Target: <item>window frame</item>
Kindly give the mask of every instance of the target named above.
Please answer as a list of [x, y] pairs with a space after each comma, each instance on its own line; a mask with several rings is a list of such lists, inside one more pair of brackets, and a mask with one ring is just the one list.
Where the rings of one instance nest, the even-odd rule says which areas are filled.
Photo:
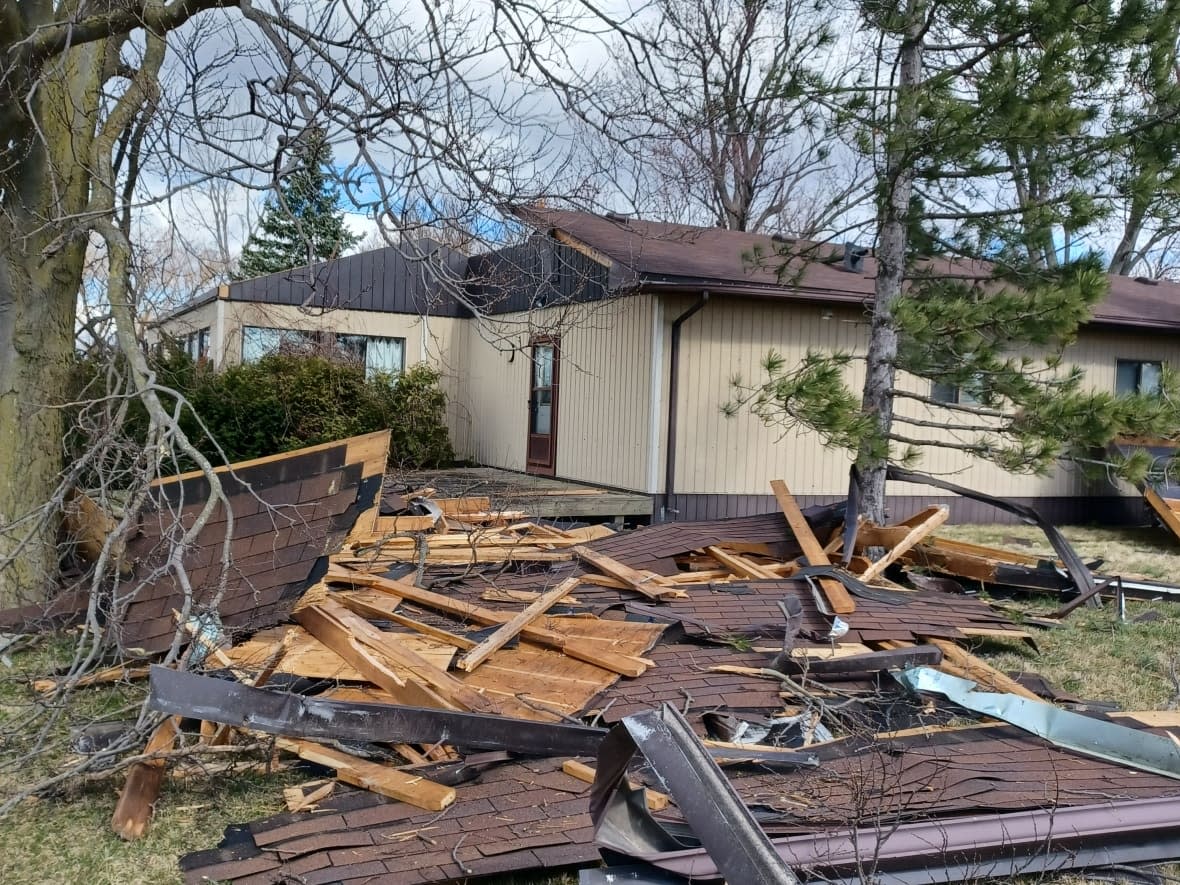
[[[1158, 396], [1162, 393], [1162, 376], [1167, 363], [1161, 359], [1149, 360], [1116, 358], [1114, 391], [1117, 396], [1130, 396], [1135, 395]], [[1145, 366], [1153, 366], [1156, 371], [1155, 389], [1143, 390], [1143, 371]], [[1131, 367], [1134, 372], [1133, 389], [1127, 390], [1119, 389], [1123, 375], [1122, 367]]]
[[[407, 339], [401, 336], [373, 335], [332, 330], [303, 330], [268, 326], [242, 325], [241, 330], [241, 360], [243, 364], [256, 362], [265, 356], [277, 351], [287, 342], [305, 344], [313, 348], [323, 348], [328, 347], [342, 359], [348, 359], [364, 369], [366, 380], [370, 380], [380, 372], [388, 374], [395, 378], [405, 373]], [[383, 368], [371, 366], [369, 360], [369, 344], [374, 341], [394, 343], [398, 350], [398, 365], [388, 372]], [[259, 355], [248, 358], [246, 351], [248, 338], [254, 332], [275, 333], [275, 345]]]

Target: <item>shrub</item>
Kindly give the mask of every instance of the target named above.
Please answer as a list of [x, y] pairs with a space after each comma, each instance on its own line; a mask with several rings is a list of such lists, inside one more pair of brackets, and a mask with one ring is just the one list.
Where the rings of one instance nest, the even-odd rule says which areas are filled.
[[[276, 353], [254, 363], [232, 366], [216, 373], [206, 362], [196, 364], [178, 348], [167, 346], [152, 359], [159, 382], [185, 395], [193, 410], [185, 412], [181, 425], [198, 449], [218, 463], [218, 446], [228, 460], [237, 461], [278, 453], [387, 428], [391, 430], [390, 464], [424, 469], [448, 465], [454, 457], [445, 420], [446, 397], [439, 385], [440, 373], [426, 365], [416, 365], [400, 376], [378, 376], [367, 380], [362, 367], [316, 355]], [[92, 398], [106, 376], [103, 367], [92, 360], [79, 361], [77, 389]], [[125, 430], [132, 439], [144, 440], [148, 423], [142, 407], [137, 402], [128, 413]], [[73, 446], [84, 445], [82, 435], [74, 435]]]

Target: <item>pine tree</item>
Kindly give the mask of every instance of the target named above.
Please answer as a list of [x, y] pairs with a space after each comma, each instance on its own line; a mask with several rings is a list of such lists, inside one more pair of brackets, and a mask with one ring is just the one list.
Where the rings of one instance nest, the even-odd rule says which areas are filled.
[[293, 157], [297, 166], [280, 181], [278, 195], [268, 200], [256, 231], [251, 234], [244, 248], [235, 279], [244, 279], [282, 271], [339, 255], [359, 242], [360, 238], [345, 227], [343, 211], [338, 206], [339, 190], [326, 176], [325, 169], [330, 167], [333, 159], [331, 147], [321, 131], [314, 130], [294, 146]]
[[[1109, 287], [1098, 255], [1071, 255], [1059, 245], [1101, 218], [1103, 209], [1092, 197], [1093, 175], [1115, 138], [1097, 125], [1112, 84], [1121, 80], [1132, 49], [1157, 28], [1152, 8], [1136, 3], [1115, 9], [1102, 2], [1040, 3], [909, 0], [898, 7], [865, 1], [861, 13], [878, 47], [891, 47], [872, 68], [893, 78], [884, 83], [869, 75], [860, 94], [842, 110], [855, 143], [877, 166], [877, 271], [862, 395], [858, 398], [844, 380], [853, 355], [814, 353], [794, 367], [772, 352], [764, 362], [765, 378], [750, 385], [737, 378], [734, 409], [744, 402], [767, 424], [815, 429], [825, 441], [853, 451], [862, 477], [863, 511], [873, 521], [883, 520], [887, 462], [914, 460], [925, 447], [951, 448], [1016, 472], [1047, 473], [1062, 457], [1090, 463], [1101, 448], [1121, 433], [1163, 436], [1180, 433], [1175, 378], [1165, 372], [1164, 395], [1119, 396], [1089, 388], [1080, 369], [1066, 365], [1063, 354]], [[1144, 462], [1134, 459], [1102, 466], [1131, 480], [1143, 478]]]

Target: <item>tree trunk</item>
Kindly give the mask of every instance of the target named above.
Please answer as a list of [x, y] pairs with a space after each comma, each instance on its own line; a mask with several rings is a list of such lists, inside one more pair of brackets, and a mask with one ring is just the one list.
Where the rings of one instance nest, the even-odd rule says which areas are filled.
[[35, 256], [7, 253], [0, 257], [0, 607], [45, 600], [57, 571], [57, 519], [60, 502], [54, 505], [62, 464], [63, 419], [59, 406], [65, 400], [73, 338], [74, 307], [81, 267], [71, 283], [59, 262], [49, 268]]
[[1114, 251], [1108, 270], [1111, 274], [1129, 275], [1134, 271], [1138, 258], [1136, 247], [1141, 234], [1146, 213], [1146, 198], [1136, 194], [1132, 199], [1129, 213], [1123, 228], [1121, 239]]
[[885, 522], [886, 471], [889, 455], [888, 443], [893, 417], [893, 395], [898, 347], [898, 335], [893, 312], [894, 304], [901, 295], [907, 267], [910, 203], [913, 187], [913, 150], [917, 135], [917, 88], [921, 81], [922, 61], [921, 35], [925, 9], [925, 0], [908, 0], [905, 33], [899, 52], [899, 68], [894, 117], [888, 130], [885, 153], [885, 174], [878, 206], [879, 234], [874, 299], [861, 410], [875, 418], [875, 432], [861, 443], [856, 462], [862, 479], [862, 514], [879, 525]]
[[82, 217], [90, 196], [90, 172], [85, 162], [95, 131], [106, 45], [100, 41], [70, 49], [41, 76], [30, 98], [0, 89], [0, 120], [4, 121], [5, 164], [0, 170], [0, 496], [0, 607], [44, 600], [57, 575], [57, 526], [61, 500], [56, 498], [62, 465], [64, 424], [60, 408], [64, 400], [74, 342], [75, 311], [85, 257], [87, 229]]

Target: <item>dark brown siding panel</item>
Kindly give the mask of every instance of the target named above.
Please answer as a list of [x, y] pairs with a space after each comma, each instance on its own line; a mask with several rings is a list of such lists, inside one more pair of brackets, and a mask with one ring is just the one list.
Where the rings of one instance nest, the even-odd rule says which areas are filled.
[[[1051, 522], [1058, 524], [1141, 525], [1149, 523], [1149, 516], [1140, 498], [1114, 496], [1087, 497], [1018, 497], [1009, 500], [1032, 507]], [[673, 496], [672, 510], [663, 521], [683, 521], [708, 520], [775, 512], [779, 508], [771, 495], [741, 495], [681, 494]], [[890, 496], [888, 500], [889, 519], [901, 520], [934, 503], [944, 503], [950, 506], [950, 523], [1015, 524], [1019, 522], [1017, 517], [976, 501], [959, 498], [914, 495], [910, 496]], [[843, 500], [843, 496], [821, 495], [796, 495], [802, 507], [828, 504]], [[660, 521], [662, 502], [661, 496], [654, 496], [653, 521]]]

